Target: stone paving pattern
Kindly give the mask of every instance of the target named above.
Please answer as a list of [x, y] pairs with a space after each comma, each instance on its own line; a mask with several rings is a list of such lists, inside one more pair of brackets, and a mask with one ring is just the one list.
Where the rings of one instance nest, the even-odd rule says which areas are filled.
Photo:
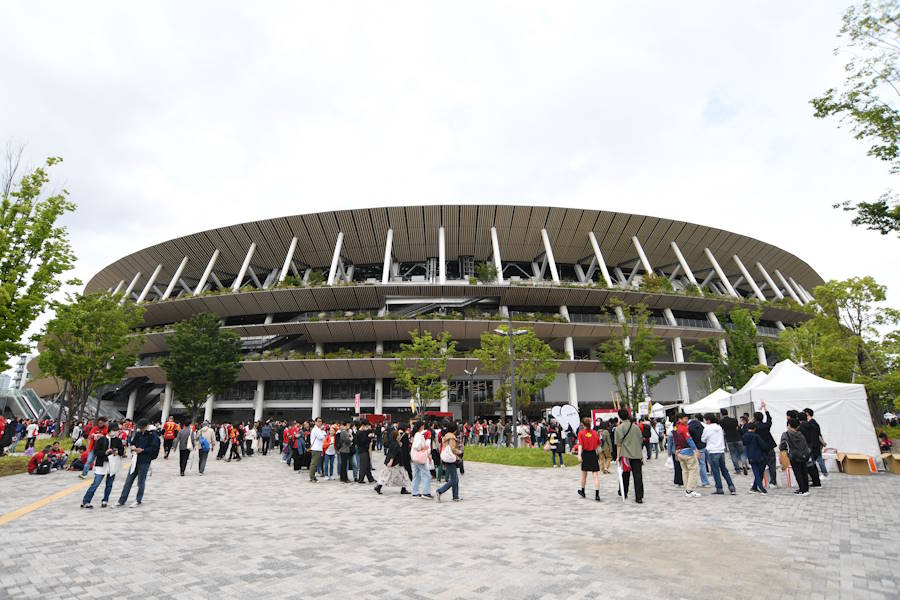
[[[750, 478], [738, 477], [738, 496], [720, 496], [686, 499], [660, 457], [645, 468], [646, 504], [624, 503], [616, 496], [616, 476], [601, 477], [601, 504], [576, 496], [578, 469], [533, 469], [469, 463], [461, 480], [462, 503], [416, 500], [390, 489], [378, 497], [369, 486], [328, 481], [310, 484], [306, 470], [297, 475], [272, 454], [230, 463], [211, 461], [203, 478], [194, 471], [179, 478], [177, 460], [156, 460], [142, 508], [99, 509], [102, 487], [91, 511], [78, 509], [83, 490], [0, 527], [0, 596], [19, 599], [136, 597], [145, 598], [293, 598], [352, 594], [354, 598], [507, 598], [519, 600], [553, 598], [900, 598], [900, 476], [881, 474], [869, 477], [833, 475], [808, 498], [797, 497], [781, 487], [766, 497], [747, 494]], [[0, 515], [80, 481], [68, 471], [41, 477], [22, 475], [0, 478]], [[121, 474], [112, 495], [116, 499], [125, 477]]]

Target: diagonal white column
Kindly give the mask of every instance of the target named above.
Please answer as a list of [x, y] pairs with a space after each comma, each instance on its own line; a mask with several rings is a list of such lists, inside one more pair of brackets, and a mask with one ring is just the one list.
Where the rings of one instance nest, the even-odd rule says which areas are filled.
[[764, 295], [744, 265], [739, 257], [735, 253], [733, 259], [744, 277], [759, 300], [765, 301], [766, 299]]
[[778, 286], [760, 262], [756, 262], [757, 269], [758, 269], [773, 292], [778, 299], [783, 299], [784, 297]]
[[177, 284], [186, 265], [188, 261], [188, 257], [186, 255], [181, 262], [179, 266], [172, 277], [170, 282], [162, 296], [161, 295], [160, 300], [164, 300], [168, 299]]
[[145, 299], [156, 280], [160, 273], [162, 268], [162, 264], [158, 264], [142, 291], [138, 297], [136, 303], [138, 304], [142, 303]]
[[297, 237], [293, 237], [289, 245], [283, 265], [283, 266], [278, 277], [278, 283], [283, 283], [289, 271], [291, 263], [298, 241]]
[[393, 234], [393, 230], [388, 228], [387, 233], [384, 256], [382, 278], [382, 284], [387, 284], [389, 281], [391, 273], [391, 263]]
[[446, 284], [446, 262], [445, 239], [445, 230], [443, 226], [440, 226], [438, 232], [439, 269], [439, 284]]
[[118, 304], [122, 304], [129, 297], [138, 281], [141, 274], [140, 272], [137, 272], [131, 282], [126, 289]]
[[670, 245], [677, 258], [682, 269], [690, 282], [699, 290], [702, 296], [702, 290], [693, 272], [687, 262], [676, 242], [672, 241]]
[[541, 234], [547, 259], [551, 272], [551, 276], [554, 283], [559, 283], [560, 279], [554, 258], [552, 249], [546, 229], [541, 229]]
[[[714, 329], [721, 331], [725, 331], [724, 330], [715, 313], [711, 311], [707, 313], [709, 321], [713, 324]], [[725, 339], [719, 338], [717, 342], [721, 357], [727, 357], [727, 344]]]
[[641, 262], [645, 270], [648, 275], [652, 275], [653, 273], [652, 267], [637, 237], [638, 236], [633, 236], [632, 239], [633, 244], [638, 253]]
[[613, 283], [606, 265], [594, 232], [590, 231], [588, 235], [594, 254], [596, 258], [598, 267], [601, 271], [605, 284], [609, 287], [613, 287]]
[[163, 397], [163, 402], [161, 420], [164, 424], [166, 422], [170, 414], [173, 400], [173, 385], [168, 381], [165, 385]]
[[256, 243], [252, 242], [250, 246], [240, 269], [232, 285], [231, 292], [236, 292], [240, 290], [245, 275], [248, 269], [251, 260], [256, 248]]
[[120, 280], [116, 287], [112, 290], [112, 294], [117, 294], [122, 288], [125, 284], [124, 280]]
[[491, 234], [493, 257], [495, 267], [497, 271], [497, 279], [498, 283], [504, 283], [503, 268], [500, 254], [498, 238], [496, 228], [492, 226], [491, 229]]
[[711, 263], [716, 273], [728, 292], [733, 297], [740, 297], [736, 292], [727, 278], [724, 272], [716, 259], [708, 248], [704, 248], [704, 252]]
[[781, 282], [788, 293], [798, 304], [804, 304], [800, 298], [790, 285], [785, 278], [778, 269], [775, 269], [775, 274]]
[[333, 286], [335, 282], [335, 278], [340, 258], [340, 254], [342, 246], [343, 237], [343, 233], [339, 232], [337, 238], [327, 281], [327, 285]]
[[202, 276], [193, 293], [193, 297], [199, 295], [203, 290], [219, 255], [219, 250], [215, 249]]
[[129, 395], [126, 410], [126, 419], [133, 420], [135, 408], [138, 390], [139, 389], [135, 388], [131, 390]]
[[[689, 402], [689, 388], [686, 373], [684, 370], [677, 371], [678, 387], [680, 394], [680, 398], [682, 402]], [[676, 363], [684, 363], [683, 347], [681, 337], [674, 337], [672, 341], [673, 356]], [[668, 324], [673, 327], [677, 327], [678, 323], [671, 309], [666, 307], [663, 312]]]
[[792, 277], [788, 277], [789, 283], [793, 286], [801, 300], [803, 304], [809, 303], [810, 299], [806, 295], [804, 291], [801, 287]]

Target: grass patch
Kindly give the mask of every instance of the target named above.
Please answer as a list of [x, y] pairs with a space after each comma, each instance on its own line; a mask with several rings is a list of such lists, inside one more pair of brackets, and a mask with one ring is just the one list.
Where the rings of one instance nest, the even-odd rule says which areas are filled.
[[[464, 446], [464, 461], [481, 462], [506, 465], [532, 467], [552, 467], [551, 453], [537, 448], [516, 448], [485, 446]], [[564, 464], [568, 466], [575, 466], [579, 464], [577, 457], [570, 454], [564, 454]]]
[[0, 476], [12, 475], [27, 472], [27, 465], [30, 459], [28, 456], [11, 456], [5, 455], [0, 458]]
[[[51, 445], [55, 442], [59, 442], [62, 449], [68, 452], [72, 449], [73, 441], [71, 437], [60, 438], [56, 437], [49, 438], [38, 438], [35, 442], [35, 451], [40, 451], [47, 445]], [[16, 452], [24, 452], [26, 443], [26, 442], [23, 438], [16, 447]]]

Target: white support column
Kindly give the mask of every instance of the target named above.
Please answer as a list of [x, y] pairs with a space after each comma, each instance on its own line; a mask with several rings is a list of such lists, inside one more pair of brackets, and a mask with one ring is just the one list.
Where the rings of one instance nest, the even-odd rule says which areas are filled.
[[494, 264], [497, 271], [497, 282], [502, 284], [504, 282], [502, 261], [499, 249], [499, 245], [496, 227], [491, 226], [491, 232], [492, 248]]
[[694, 274], [675, 241], [672, 241], [670, 245], [677, 258], [682, 269], [690, 282], [699, 290], [702, 296], [702, 290]]
[[171, 279], [169, 284], [160, 299], [161, 300], [167, 300], [175, 288], [188, 261], [188, 257], [186, 255], [182, 260], [179, 266], [176, 270]]
[[788, 294], [799, 304], [804, 304], [800, 298], [790, 285], [785, 278], [777, 268], [775, 271], [776, 276], [780, 280]]
[[799, 285], [800, 290], [802, 291], [807, 298], [809, 302], [813, 302], [815, 300], [814, 296], [801, 285]]
[[143, 302], [155, 282], [161, 271], [163, 265], [159, 264], [158, 265], [153, 272], [150, 278], [145, 285], [142, 291], [137, 298], [136, 303], [139, 304]]
[[439, 283], [443, 285], [446, 283], [446, 262], [445, 239], [445, 231], [443, 226], [440, 226], [438, 232], [439, 276]]
[[773, 292], [778, 299], [783, 299], [784, 297], [781, 291], [772, 278], [760, 262], [757, 262], [756, 265], [758, 269]]
[[165, 386], [163, 397], [163, 402], [161, 420], [163, 422], [167, 421], [170, 414], [173, 398], [173, 389], [171, 383], [167, 382]]
[[638, 236], [633, 236], [632, 239], [633, 244], [638, 253], [640, 259], [645, 271], [648, 275], [652, 275], [653, 271], [652, 267], [637, 237]]
[[442, 377], [441, 381], [443, 388], [440, 399], [440, 412], [449, 412], [449, 399], [447, 386], [448, 382], [447, 377]]
[[127, 405], [125, 418], [133, 421], [135, 408], [137, 397], [138, 389], [134, 388], [130, 392]]
[[258, 380], [255, 399], [254, 412], [254, 421], [259, 421], [262, 419], [264, 407], [265, 380]]
[[[689, 389], [685, 370], [681, 370], [677, 372], [678, 386], [681, 402], [690, 402], [689, 393]], [[673, 357], [676, 363], [684, 363], [684, 358], [682, 341], [680, 337], [673, 337], [672, 344]], [[670, 308], [665, 308], [663, 312], [668, 324], [673, 327], [678, 327], [678, 322]]]
[[212, 423], [213, 413], [214, 409], [215, 397], [212, 393], [207, 396], [204, 408], [204, 421]]
[[278, 279], [278, 283], [282, 283], [285, 279], [289, 271], [298, 240], [297, 237], [293, 237], [291, 241], [281, 270]]
[[219, 250], [215, 249], [202, 276], [193, 293], [193, 297], [199, 295], [203, 290], [219, 255]]
[[806, 297], [805, 293], [792, 277], [788, 277], [788, 281], [793, 287], [796, 291], [801, 300], [801, 303], [805, 304], [809, 303], [810, 299]]
[[329, 274], [327, 281], [327, 285], [332, 286], [334, 285], [338, 266], [340, 259], [340, 254], [342, 246], [343, 237], [343, 233], [339, 231], [337, 238], [331, 263]]
[[756, 345], [757, 351], [759, 364], [762, 366], [768, 366], [766, 353], [763, 344], [760, 343]]
[[119, 302], [119, 304], [123, 304], [126, 299], [128, 299], [137, 283], [142, 273], [137, 272], [131, 282], [126, 289], [122, 297]]
[[733, 259], [743, 276], [750, 286], [756, 296], [760, 300], [765, 301], [766, 299], [764, 295], [739, 257], [735, 253]]
[[312, 418], [315, 419], [321, 417], [322, 409], [322, 379], [315, 379], [313, 383], [312, 414]]
[[383, 414], [383, 378], [376, 378], [374, 382], [375, 405], [374, 414]]
[[[708, 319], [716, 330], [722, 331], [724, 330], [715, 313], [711, 311], [707, 313]], [[719, 350], [722, 357], [727, 357], [727, 344], [725, 339], [720, 338], [717, 343], [718, 343]]]
[[256, 248], [256, 243], [252, 242], [250, 246], [240, 269], [232, 285], [231, 292], [236, 292], [240, 290], [245, 275], [249, 266], [251, 260]]
[[388, 228], [387, 233], [384, 256], [382, 278], [382, 284], [386, 284], [389, 282], [391, 273], [393, 230]]
[[547, 231], [542, 228], [541, 230], [541, 234], [548, 264], [550, 268], [552, 279], [554, 283], [559, 283], [560, 281], [556, 264], [554, 258]]
[[117, 285], [112, 291], [113, 294], [117, 294], [122, 288], [125, 284], [124, 280], [120, 280], [120, 281]]
[[708, 248], [704, 248], [704, 252], [711, 263], [716, 273], [728, 292], [733, 297], [740, 297], [736, 292], [727, 278], [724, 272], [716, 259]]
[[613, 283], [599, 247], [597, 240], [593, 231], [589, 231], [588, 235], [598, 266], [601, 271], [605, 283], [608, 287], [612, 287]]

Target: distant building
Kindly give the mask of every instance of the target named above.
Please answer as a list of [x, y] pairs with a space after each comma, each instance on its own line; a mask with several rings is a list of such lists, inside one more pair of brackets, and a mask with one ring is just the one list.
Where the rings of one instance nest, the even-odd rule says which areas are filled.
[[0, 392], [8, 390], [11, 384], [11, 380], [10, 376], [4, 373], [5, 374], [0, 374]]
[[28, 373], [26, 367], [28, 359], [28, 355], [22, 355], [17, 358], [12, 380], [12, 388], [19, 389], [23, 388], [27, 380]]

